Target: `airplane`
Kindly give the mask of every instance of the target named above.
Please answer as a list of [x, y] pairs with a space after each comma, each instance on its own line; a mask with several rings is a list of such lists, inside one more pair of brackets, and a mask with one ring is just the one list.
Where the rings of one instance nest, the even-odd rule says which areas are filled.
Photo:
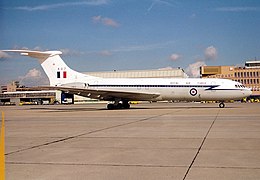
[[13, 52], [20, 53], [20, 55], [27, 56], [38, 59], [41, 65], [48, 77], [51, 85], [47, 87], [42, 87], [42, 89], [59, 90], [68, 93], [101, 100], [110, 101], [107, 105], [107, 109], [129, 109], [130, 107], [129, 101], [163, 101], [167, 100], [169, 101], [173, 100], [190, 101], [218, 101], [220, 109], [225, 107], [224, 101], [231, 100], [241, 100], [242, 98], [250, 96], [253, 92], [248, 88], [247, 88], [242, 84], [238, 82], [226, 79], [206, 78], [136, 78], [103, 78], [87, 75], [73, 70], [67, 66], [60, 56], [63, 52], [59, 51], [42, 51], [20, 50], [2, 50], [5, 52]]

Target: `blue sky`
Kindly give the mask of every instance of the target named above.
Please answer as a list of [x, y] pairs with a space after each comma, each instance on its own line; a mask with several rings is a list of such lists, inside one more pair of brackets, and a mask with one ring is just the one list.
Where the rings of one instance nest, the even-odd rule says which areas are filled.
[[[217, 0], [213, 1], [203, 0], [126, 0], [70, 0], [66, 1], [60, 0], [47, 0], [43, 1], [33, 0], [1, 0], [0, 20], [1, 24], [0, 49], [60, 50], [64, 53], [62, 57], [71, 68], [80, 71], [102, 71], [140, 69], [153, 69], [181, 67], [191, 75], [198, 76], [197, 69], [199, 65], [242, 65], [246, 59], [260, 59], [260, 1], [256, 0]], [[19, 56], [0, 53], [0, 84], [5, 84], [13, 80], [18, 80], [27, 85], [44, 84], [46, 77], [37, 61]]]

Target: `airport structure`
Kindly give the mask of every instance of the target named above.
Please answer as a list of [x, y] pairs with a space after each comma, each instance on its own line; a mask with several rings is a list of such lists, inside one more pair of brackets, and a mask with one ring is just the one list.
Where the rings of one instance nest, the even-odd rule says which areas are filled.
[[252, 89], [252, 93], [251, 97], [260, 99], [260, 61], [246, 61], [244, 67], [230, 66], [202, 66], [200, 70], [201, 77], [204, 78], [219, 78], [230, 79], [239, 82], [243, 84], [247, 87]]
[[[35, 88], [31, 88], [20, 86], [18, 81], [15, 81], [5, 86], [1, 86], [0, 99], [1, 104], [11, 105], [26, 104], [51, 104], [55, 103], [66, 104], [81, 103], [93, 101], [99, 101], [88, 98], [76, 95], [69, 94], [65, 92], [57, 91], [59, 90], [51, 91], [35, 91]], [[91, 72], [85, 73], [85, 74], [98, 77], [107, 78], [184, 78], [188, 77], [184, 70], [180, 68], [174, 69], [150, 70], [135, 70], [125, 71]]]
[[175, 68], [177, 69], [173, 69], [149, 70], [135, 70], [123, 71], [119, 71], [113, 70], [115, 71], [97, 72], [88, 72], [84, 74], [104, 78], [184, 78], [188, 77], [184, 70], [180, 68]]

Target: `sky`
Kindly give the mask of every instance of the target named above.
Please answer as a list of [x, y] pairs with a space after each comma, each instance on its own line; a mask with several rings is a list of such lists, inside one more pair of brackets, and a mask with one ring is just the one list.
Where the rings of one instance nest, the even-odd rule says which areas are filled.
[[[260, 0], [210, 0], [117, 0], [47, 0], [43, 1], [35, 0], [0, 0], [0, 50], [9, 49], [52, 50], [59, 50], [63, 52], [62, 58], [72, 69], [82, 72], [124, 70], [167, 69], [182, 67], [190, 77], [199, 77], [198, 67], [204, 65], [243, 65], [246, 60], [253, 59], [260, 59]], [[6, 84], [14, 80], [18, 80], [23, 84], [28, 86], [48, 84], [47, 78], [37, 60], [31, 58], [0, 52], [0, 85]]]

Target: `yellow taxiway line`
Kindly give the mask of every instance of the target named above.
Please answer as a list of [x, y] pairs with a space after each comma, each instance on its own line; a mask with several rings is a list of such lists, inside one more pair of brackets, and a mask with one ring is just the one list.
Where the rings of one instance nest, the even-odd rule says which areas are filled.
[[0, 180], [5, 180], [5, 136], [4, 138], [5, 132], [4, 117], [4, 112], [2, 112], [2, 120], [1, 131], [0, 146]]

